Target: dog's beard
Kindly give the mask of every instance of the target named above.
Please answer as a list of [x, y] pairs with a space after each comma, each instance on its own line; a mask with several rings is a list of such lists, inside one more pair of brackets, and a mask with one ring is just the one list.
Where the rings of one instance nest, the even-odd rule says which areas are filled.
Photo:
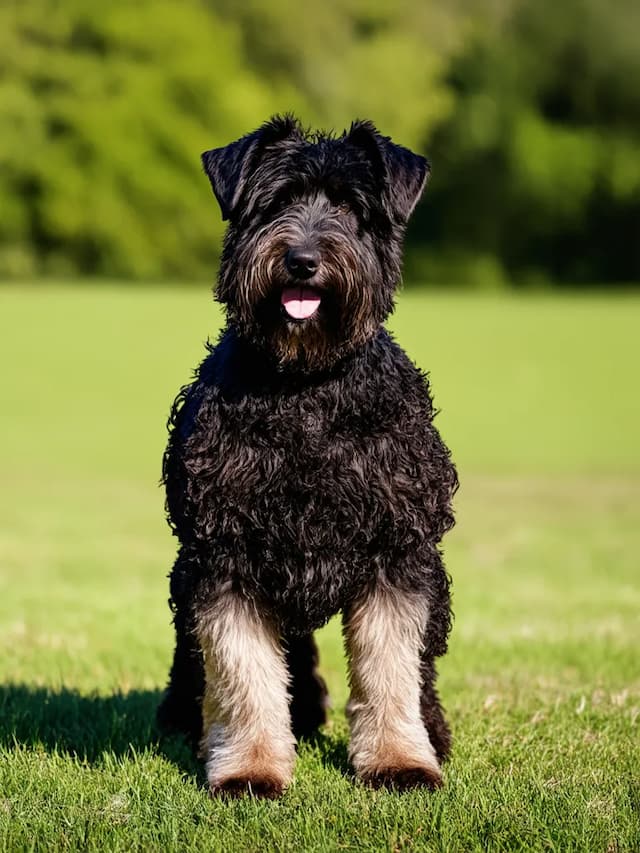
[[[380, 277], [380, 269], [362, 245], [354, 244], [339, 234], [325, 234], [320, 242], [321, 263], [317, 273], [311, 278], [303, 280], [292, 277], [284, 262], [288, 247], [300, 239], [285, 223], [278, 228], [262, 231], [237, 257], [236, 265], [222, 276], [223, 297], [230, 319], [242, 335], [261, 347], [283, 367], [307, 371], [327, 369], [371, 336], [379, 326], [385, 311], [375, 304], [375, 283]], [[235, 277], [232, 284], [228, 279], [229, 273]]]

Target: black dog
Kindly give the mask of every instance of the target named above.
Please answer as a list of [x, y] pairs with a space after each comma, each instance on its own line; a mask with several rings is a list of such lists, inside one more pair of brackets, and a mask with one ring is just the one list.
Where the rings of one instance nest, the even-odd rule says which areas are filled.
[[305, 132], [293, 117], [276, 118], [231, 145], [204, 153], [203, 163], [228, 224], [216, 298], [225, 305], [228, 326], [174, 405], [164, 466], [168, 515], [181, 547], [170, 579], [177, 640], [169, 688], [159, 713], [160, 722], [199, 739], [211, 790], [275, 796], [292, 780], [296, 736], [308, 735], [325, 720], [326, 688], [316, 669], [318, 660], [312, 632], [341, 610], [350, 669], [350, 756], [357, 776], [377, 786], [441, 785], [440, 763], [449, 750], [450, 734], [435, 689], [434, 657], [445, 653], [450, 623], [449, 589], [438, 544], [453, 522], [451, 499], [458, 482], [448, 452], [432, 423], [434, 413], [426, 379], [381, 326], [393, 308], [406, 223], [425, 186], [428, 162], [379, 134], [370, 122], [357, 122], [339, 137]]

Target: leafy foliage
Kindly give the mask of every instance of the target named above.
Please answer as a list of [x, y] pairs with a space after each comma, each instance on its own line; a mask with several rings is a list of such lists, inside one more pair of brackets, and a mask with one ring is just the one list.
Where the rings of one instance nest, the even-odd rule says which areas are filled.
[[144, 0], [134, 5], [123, 2], [94, 5], [75, 0], [57, 4], [41, 0], [3, 7], [0, 16], [2, 79], [0, 101], [2, 175], [0, 179], [0, 194], [5, 212], [0, 223], [3, 248], [0, 263], [5, 274], [81, 272], [142, 278], [202, 274], [210, 265], [221, 229], [199, 161], [199, 152], [240, 134], [275, 107], [268, 88], [241, 63], [240, 36], [233, 23], [220, 21], [197, 3], [174, 4]]
[[502, 20], [484, 21], [450, 64], [449, 81], [455, 92], [455, 108], [449, 119], [438, 128], [431, 141], [431, 151], [438, 165], [432, 189], [432, 204], [422, 212], [422, 224], [442, 256], [473, 264], [478, 256], [498, 260], [509, 275], [525, 281], [549, 275], [568, 282], [640, 279], [640, 164], [637, 153], [640, 136], [640, 56], [635, 39], [640, 27], [640, 6], [627, 0], [613, 6], [596, 0], [568, 0], [554, 5], [518, 0]]
[[409, 235], [413, 261], [437, 280], [534, 280], [548, 276], [571, 281], [640, 279], [640, 162], [636, 155], [640, 132], [640, 57], [635, 42], [640, 13], [634, 1], [574, 0], [553, 4], [524, 0], [435, 2], [364, 0], [305, 5], [288, 0], [182, 0], [144, 0], [93, 5], [77, 0], [5, 0], [0, 9], [0, 273], [5, 276], [94, 274], [142, 279], [210, 276], [223, 229], [200, 169], [199, 152], [234, 139], [277, 111], [295, 110], [310, 124], [340, 129], [356, 117], [369, 117], [394, 138], [431, 155], [435, 167], [431, 190]]

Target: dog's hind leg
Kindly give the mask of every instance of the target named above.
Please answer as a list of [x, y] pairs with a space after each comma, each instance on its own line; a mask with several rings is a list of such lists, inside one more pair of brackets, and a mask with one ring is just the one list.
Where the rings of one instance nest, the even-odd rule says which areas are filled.
[[435, 749], [421, 715], [421, 664], [428, 613], [427, 601], [423, 596], [391, 588], [377, 588], [363, 598], [345, 616], [345, 639], [349, 662], [351, 694], [347, 711], [351, 729], [350, 758], [358, 777], [375, 786], [388, 786], [400, 789], [417, 786], [437, 787], [442, 784], [440, 768]]
[[157, 712], [157, 721], [161, 730], [167, 732], [179, 732], [185, 735], [195, 749], [202, 734], [202, 722], [201, 703], [204, 690], [204, 676], [201, 652], [195, 638], [187, 628], [182, 614], [177, 614], [174, 622], [176, 630], [176, 645], [170, 675], [169, 684]]
[[291, 728], [288, 687], [289, 675], [281, 639], [271, 620], [259, 612], [254, 603], [230, 591], [222, 595], [205, 610], [197, 615], [197, 634], [203, 652], [205, 673], [205, 693], [203, 705], [203, 735], [201, 745], [211, 793], [241, 794], [247, 792], [256, 796], [271, 797], [279, 795], [291, 780], [295, 758], [295, 741]]
[[439, 762], [443, 762], [448, 756], [451, 746], [451, 732], [443, 711], [435, 686], [436, 676], [434, 657], [425, 652], [421, 664], [422, 689], [421, 694], [421, 715]]
[[290, 691], [291, 695], [290, 708], [291, 721], [294, 734], [297, 739], [310, 736], [322, 725], [326, 722], [329, 699], [326, 683], [317, 671], [319, 656], [317, 646], [312, 634], [301, 636], [294, 636], [286, 639], [286, 661], [290, 676]]
[[204, 689], [204, 672], [202, 654], [196, 638], [185, 588], [185, 578], [192, 569], [192, 560], [183, 549], [179, 554], [171, 575], [171, 606], [174, 613], [174, 622], [176, 642], [168, 686], [157, 712], [157, 721], [161, 730], [167, 732], [179, 732], [185, 735], [195, 749], [202, 735], [202, 715], [201, 708]]

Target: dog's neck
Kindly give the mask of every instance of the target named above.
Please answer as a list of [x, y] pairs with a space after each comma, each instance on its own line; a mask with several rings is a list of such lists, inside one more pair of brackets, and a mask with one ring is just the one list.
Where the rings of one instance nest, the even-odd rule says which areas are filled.
[[289, 361], [282, 361], [265, 346], [243, 336], [234, 323], [229, 322], [221, 335], [218, 346], [224, 358], [232, 358], [235, 366], [241, 370], [243, 375], [250, 376], [259, 384], [265, 384], [271, 387], [301, 387], [318, 384], [344, 376], [351, 372], [356, 364], [367, 357], [368, 352], [374, 347], [376, 342], [388, 336], [386, 329], [381, 325], [364, 341], [338, 352], [323, 365], [310, 367], [303, 360]]

